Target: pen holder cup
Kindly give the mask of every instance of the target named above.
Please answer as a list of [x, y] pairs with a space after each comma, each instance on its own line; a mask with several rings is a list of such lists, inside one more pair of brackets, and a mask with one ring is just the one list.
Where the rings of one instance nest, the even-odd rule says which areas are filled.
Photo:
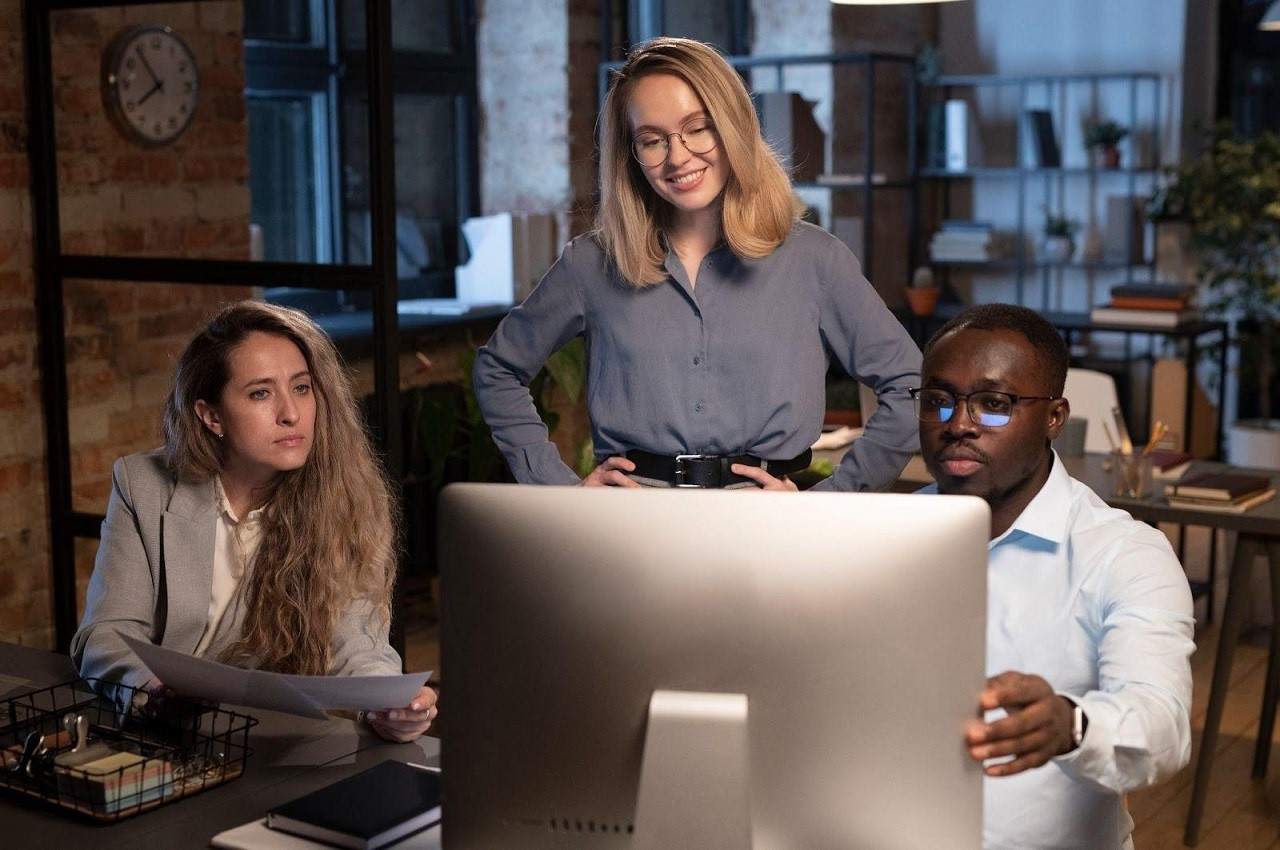
[[1149, 497], [1152, 493], [1153, 471], [1152, 458], [1136, 450], [1131, 455], [1116, 451], [1111, 454], [1111, 468], [1113, 484], [1113, 495], [1120, 498], [1141, 499]]

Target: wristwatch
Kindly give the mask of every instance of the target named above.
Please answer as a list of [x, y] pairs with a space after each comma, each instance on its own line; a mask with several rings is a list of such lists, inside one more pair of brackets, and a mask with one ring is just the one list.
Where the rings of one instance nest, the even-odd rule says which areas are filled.
[[1073, 745], [1073, 749], [1078, 748], [1082, 743], [1087, 730], [1088, 723], [1088, 719], [1082, 707], [1075, 700], [1070, 700], [1073, 706], [1072, 741]]

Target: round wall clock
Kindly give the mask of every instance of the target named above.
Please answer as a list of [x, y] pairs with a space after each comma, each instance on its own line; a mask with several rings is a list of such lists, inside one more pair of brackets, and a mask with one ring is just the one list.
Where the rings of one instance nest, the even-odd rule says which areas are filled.
[[112, 120], [126, 137], [140, 144], [155, 146], [171, 143], [185, 131], [195, 113], [199, 92], [199, 77], [195, 59], [188, 45], [167, 26], [140, 26], [122, 31], [109, 45], [103, 57], [102, 83], [105, 108]]

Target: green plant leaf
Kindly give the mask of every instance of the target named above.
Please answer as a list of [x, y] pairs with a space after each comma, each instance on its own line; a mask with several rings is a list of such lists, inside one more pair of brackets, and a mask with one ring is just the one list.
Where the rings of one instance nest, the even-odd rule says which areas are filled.
[[577, 404], [586, 381], [587, 366], [585, 344], [581, 338], [575, 338], [554, 354], [547, 360], [546, 368], [554, 381], [564, 392], [571, 403]]
[[592, 437], [588, 434], [579, 446], [575, 462], [575, 472], [582, 478], [586, 478], [595, 469], [596, 465], [593, 442]]

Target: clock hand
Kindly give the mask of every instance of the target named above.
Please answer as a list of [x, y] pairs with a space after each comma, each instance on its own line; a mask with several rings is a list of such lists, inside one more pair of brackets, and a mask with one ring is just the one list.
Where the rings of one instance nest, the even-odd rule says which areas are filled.
[[146, 57], [141, 45], [137, 45], [136, 51], [144, 66], [148, 73], [151, 77], [156, 88], [163, 89], [163, 84], [150, 65]]
[[141, 106], [148, 98], [158, 91], [162, 91], [162, 84], [158, 80], [153, 87], [137, 101], [137, 106]]

